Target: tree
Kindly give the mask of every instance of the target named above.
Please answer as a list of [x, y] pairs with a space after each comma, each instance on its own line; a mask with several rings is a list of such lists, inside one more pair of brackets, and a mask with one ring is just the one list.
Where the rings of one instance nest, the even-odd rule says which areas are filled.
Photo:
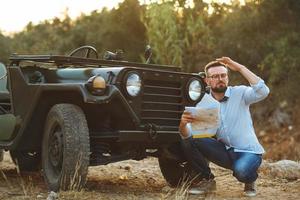
[[10, 54], [11, 50], [10, 48], [11, 40], [9, 37], [5, 37], [0, 31], [0, 48], [1, 46], [0, 51], [0, 62], [1, 62], [5, 64], [8, 62], [8, 58]]
[[182, 63], [183, 46], [183, 42], [179, 32], [179, 25], [177, 19], [177, 14], [174, 10], [174, 6], [172, 2], [166, 2], [160, 4], [156, 3], [150, 4], [146, 12], [144, 22], [147, 29], [148, 43], [153, 47], [154, 59], [156, 63], [175, 65], [181, 66], [183, 62]]

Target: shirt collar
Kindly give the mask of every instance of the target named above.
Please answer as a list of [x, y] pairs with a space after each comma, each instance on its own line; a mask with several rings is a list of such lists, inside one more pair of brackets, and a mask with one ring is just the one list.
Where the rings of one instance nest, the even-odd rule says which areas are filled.
[[229, 99], [231, 92], [229, 87], [228, 86], [225, 92], [224, 97], [218, 102], [225, 102]]
[[[218, 102], [226, 102], [229, 98], [231, 94], [231, 91], [230, 87], [227, 87], [227, 88], [224, 95], [223, 99], [222, 99]], [[210, 95], [213, 97], [212, 93], [210, 91]]]
[[230, 87], [226, 87], [228, 88], [226, 89], [224, 97], [225, 97], [229, 98], [231, 94], [231, 88]]

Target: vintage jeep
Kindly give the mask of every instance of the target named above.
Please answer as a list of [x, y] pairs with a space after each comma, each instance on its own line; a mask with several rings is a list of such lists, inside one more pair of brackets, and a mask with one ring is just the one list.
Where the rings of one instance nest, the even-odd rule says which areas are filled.
[[[130, 159], [140, 160], [149, 156], [158, 157], [162, 173], [169, 185], [176, 186], [183, 177], [184, 173], [193, 174], [192, 170], [187, 166], [180, 150], [178, 126], [185, 106], [192, 106], [200, 101], [205, 92], [205, 85], [202, 77], [198, 74], [192, 74], [180, 72], [180, 68], [164, 65], [137, 63], [118, 60], [121, 56], [111, 53], [106, 54], [105, 59], [98, 59], [98, 52], [92, 46], [85, 46], [77, 49], [67, 56], [55, 55], [19, 55], [13, 54], [10, 58], [10, 64], [5, 68], [1, 66], [2, 74], [0, 98], [0, 148], [9, 151], [12, 158], [21, 171], [36, 171], [42, 169], [45, 181], [50, 190], [80, 189], [85, 183], [88, 170], [88, 166], [103, 165], [114, 162]], [[7, 83], [4, 78], [7, 69]]]

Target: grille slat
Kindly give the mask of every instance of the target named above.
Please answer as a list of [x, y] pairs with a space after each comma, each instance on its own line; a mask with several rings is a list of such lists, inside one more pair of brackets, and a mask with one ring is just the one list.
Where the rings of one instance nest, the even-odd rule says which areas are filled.
[[159, 112], [159, 113], [163, 112], [172, 113], [176, 113], [181, 114], [182, 112], [181, 111], [167, 110], [149, 110], [145, 109], [143, 110], [146, 114], [146, 112]]
[[146, 85], [145, 88], [150, 88], [155, 89], [153, 88], [158, 89], [163, 89], [172, 90], [176, 90], [180, 92], [180, 88], [176, 87], [170, 87], [156, 86]]
[[144, 101], [159, 102], [173, 102], [180, 103], [181, 101], [181, 96], [175, 95], [156, 94], [154, 94], [144, 93], [144, 96], [143, 97]]
[[175, 87], [168, 87], [156, 86], [152, 86], [146, 85], [144, 88], [145, 91], [147, 91], [147, 93], [152, 94], [158, 94], [171, 95], [180, 96], [181, 94], [181, 88]]
[[144, 98], [147, 96], [159, 96], [166, 97], [177, 98], [181, 98], [181, 96], [177, 95], [172, 95], [160, 94], [156, 94], [144, 93]]
[[160, 105], [158, 104], [164, 105], [168, 105], [181, 106], [181, 103], [174, 103], [164, 102], [160, 102], [156, 101], [158, 102], [150, 101], [144, 101], [143, 103], [144, 105], [151, 104], [155, 104]]
[[180, 121], [180, 119], [169, 118], [165, 118], [157, 117], [158, 118], [152, 117], [143, 117], [140, 119], [145, 120], [165, 120], [176, 121]]
[[168, 81], [158, 81], [144, 80], [144, 90], [142, 99], [143, 101], [142, 105], [141, 120], [143, 124], [152, 123], [161, 126], [175, 127], [179, 125], [180, 119], [182, 112], [183, 108], [182, 101], [182, 94], [181, 83], [177, 81], [172, 80]]
[[176, 120], [179, 116], [180, 118], [181, 112], [181, 111], [165, 110], [143, 110], [142, 117], [141, 115], [142, 119], [143, 119], [147, 117], [158, 116], [164, 116], [168, 118], [176, 118]]

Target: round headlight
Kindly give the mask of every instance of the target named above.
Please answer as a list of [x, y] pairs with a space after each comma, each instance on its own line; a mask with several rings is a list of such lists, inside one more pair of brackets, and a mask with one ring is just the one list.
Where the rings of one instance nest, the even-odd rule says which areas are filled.
[[139, 75], [135, 73], [130, 73], [127, 78], [126, 83], [126, 89], [128, 94], [133, 97], [137, 96], [140, 92], [141, 91], [141, 87], [142, 83], [141, 79]]
[[192, 80], [189, 85], [188, 88], [189, 89], [188, 92], [189, 98], [194, 101], [198, 100], [200, 98], [201, 94], [201, 85], [200, 81], [195, 79], [196, 80]]

